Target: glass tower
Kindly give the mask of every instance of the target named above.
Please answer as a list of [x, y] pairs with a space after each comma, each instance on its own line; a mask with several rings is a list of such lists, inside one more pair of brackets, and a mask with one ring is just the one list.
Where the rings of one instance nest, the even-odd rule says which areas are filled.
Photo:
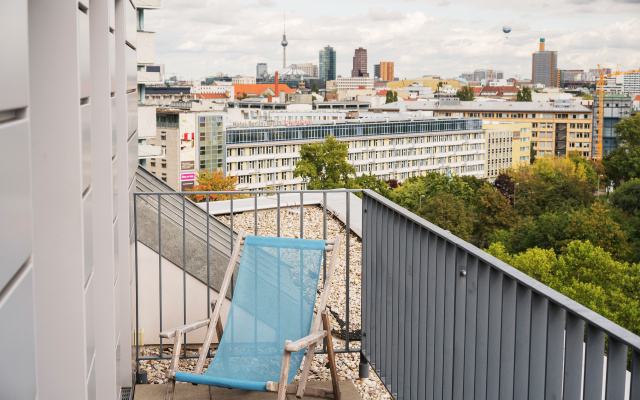
[[323, 50], [320, 50], [319, 55], [319, 78], [323, 79], [327, 81], [336, 79], [336, 53], [334, 49], [330, 46], [326, 46]]

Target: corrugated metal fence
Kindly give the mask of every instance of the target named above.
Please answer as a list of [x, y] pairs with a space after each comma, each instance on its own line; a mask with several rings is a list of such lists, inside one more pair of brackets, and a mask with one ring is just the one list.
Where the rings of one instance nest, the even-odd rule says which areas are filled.
[[547, 287], [482, 251], [435, 226], [371, 191], [363, 192], [362, 316], [363, 336], [362, 351], [395, 399], [595, 399], [640, 399], [640, 338], [610, 321]]

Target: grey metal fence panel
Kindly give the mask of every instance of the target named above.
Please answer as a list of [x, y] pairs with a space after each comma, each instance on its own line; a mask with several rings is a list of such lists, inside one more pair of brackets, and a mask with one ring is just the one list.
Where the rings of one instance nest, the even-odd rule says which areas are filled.
[[453, 339], [455, 344], [453, 358], [453, 378], [452, 399], [462, 399], [464, 386], [462, 385], [464, 374], [465, 342], [466, 301], [467, 281], [466, 277], [467, 273], [467, 253], [456, 247], [456, 271], [455, 320], [454, 324], [455, 330]]
[[636, 350], [632, 351], [631, 381], [630, 396], [630, 400], [640, 400], [640, 351]]
[[435, 335], [434, 372], [433, 395], [435, 399], [443, 399], [444, 351], [445, 315], [445, 302], [446, 278], [445, 274], [446, 268], [446, 242], [444, 238], [437, 236], [435, 237], [436, 247], [436, 308]]
[[427, 394], [427, 398], [434, 398], [434, 376], [436, 352], [436, 298], [437, 272], [436, 268], [437, 264], [436, 260], [437, 254], [437, 250], [436, 235], [428, 232], [428, 256], [427, 269], [428, 267], [427, 278], [428, 285], [427, 294], [427, 356], [426, 377], [425, 382]]
[[565, 310], [553, 303], [549, 301], [548, 310], [547, 347], [545, 399], [560, 399], [562, 395], [563, 357], [564, 336], [565, 322]]
[[478, 259], [470, 254], [467, 259], [466, 282], [466, 298], [465, 339], [464, 347], [465, 351], [464, 371], [463, 380], [463, 399], [474, 399], [475, 393], [475, 371], [476, 349], [477, 304], [478, 270]]
[[565, 356], [564, 377], [563, 398], [566, 400], [581, 400], [582, 382], [583, 345], [584, 341], [584, 321], [578, 317], [571, 313], [567, 313], [566, 318], [566, 332], [564, 358]]
[[585, 374], [584, 385], [584, 400], [601, 400], [603, 389], [603, 372], [604, 352], [605, 334], [597, 328], [587, 323], [586, 334]]
[[607, 352], [607, 366], [606, 389], [606, 400], [624, 400], [625, 390], [625, 384], [627, 357], [627, 346], [609, 336], [607, 343], [608, 343]]
[[478, 266], [478, 283], [477, 306], [476, 339], [475, 387], [475, 394], [474, 398], [478, 400], [486, 400], [487, 375], [488, 351], [488, 335], [489, 301], [490, 277], [490, 267], [481, 261]]
[[443, 381], [442, 383], [443, 389], [442, 399], [452, 399], [453, 371], [454, 341], [455, 308], [456, 280], [456, 245], [448, 241], [445, 243], [445, 276], [444, 311], [445, 319], [443, 353]]
[[500, 374], [501, 338], [501, 326], [503, 279], [503, 275], [497, 270], [491, 268], [490, 273], [489, 308], [488, 341], [487, 374], [487, 393], [486, 397], [489, 399], [495, 399], [499, 397]]
[[508, 400], [513, 399], [513, 390], [515, 362], [515, 340], [516, 318], [516, 307], [517, 285], [516, 281], [504, 276], [503, 283], [502, 306], [502, 323], [501, 342], [500, 365], [500, 394], [499, 398], [502, 400]]
[[534, 400], [544, 400], [545, 379], [547, 326], [548, 320], [548, 300], [537, 294], [533, 294], [531, 305], [531, 332], [530, 355], [529, 386], [529, 399]]
[[518, 285], [517, 289], [516, 318], [516, 333], [515, 337], [516, 345], [515, 360], [514, 399], [524, 399], [528, 397], [529, 379], [529, 368], [531, 329], [531, 311], [532, 291], [522, 285]]

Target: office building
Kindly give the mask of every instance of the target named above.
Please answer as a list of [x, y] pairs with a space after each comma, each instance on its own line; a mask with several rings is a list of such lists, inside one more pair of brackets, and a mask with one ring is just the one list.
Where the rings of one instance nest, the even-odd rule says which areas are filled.
[[374, 78], [379, 79], [380, 79], [380, 64], [374, 64]]
[[347, 77], [345, 78], [337, 78], [336, 83], [336, 89], [339, 91], [343, 91], [353, 89], [373, 89], [375, 84], [374, 78], [364, 77]]
[[379, 65], [379, 75], [380, 80], [387, 81], [394, 81], [394, 62], [381, 62]]
[[0, 352], [3, 358], [0, 376], [0, 399], [117, 399], [125, 397], [122, 388], [132, 388], [132, 324], [131, 289], [134, 284], [130, 252], [134, 244], [132, 209], [138, 146], [137, 131], [138, 79], [136, 47], [141, 44], [136, 29], [136, 8], [131, 1], [33, 1], [14, 0], [0, 2], [0, 67], [6, 79], [0, 92], [0, 179], [2, 190], [0, 205]]
[[[618, 147], [617, 138], [618, 135], [615, 132], [615, 124], [625, 118], [631, 117], [632, 98], [629, 94], [607, 93], [605, 91], [604, 97], [602, 147], [603, 156]], [[593, 122], [594, 130], [593, 141], [594, 151], [599, 136], [600, 128], [598, 124], [599, 115], [599, 104], [600, 100], [599, 95], [595, 95], [593, 103]]]
[[303, 71], [304, 75], [307, 77], [318, 77], [319, 75], [318, 66], [314, 64], [310, 63], [304, 63], [302, 64], [297, 64], [298, 68]]
[[265, 79], [268, 74], [267, 63], [257, 63], [256, 68], [256, 78], [257, 80], [261, 79]]
[[336, 67], [337, 61], [336, 56], [336, 52], [331, 46], [327, 46], [323, 49], [319, 51], [319, 78], [323, 79], [326, 81], [332, 81], [336, 79]]
[[483, 121], [483, 128], [485, 132], [486, 142], [486, 173], [485, 178], [492, 180], [496, 178], [502, 171], [522, 163], [530, 163], [530, 154], [532, 123], [499, 122], [495, 121]]
[[367, 72], [367, 50], [361, 47], [355, 50], [353, 60], [353, 67], [351, 73], [351, 77], [369, 77], [369, 74]]
[[[414, 101], [401, 105], [408, 111], [432, 111], [435, 117], [481, 118], [485, 120], [504, 122], [528, 122], [532, 124], [531, 146], [537, 156], [549, 155], [564, 156], [570, 151], [576, 151], [586, 157], [591, 157], [592, 125], [592, 113], [591, 109], [575, 103], [563, 101], [547, 102], [486, 102], [460, 101], [456, 98], [438, 102], [424, 101]], [[399, 111], [400, 105], [396, 104], [386, 104], [371, 110], [394, 113]]]
[[535, 84], [543, 84], [547, 87], [558, 87], [558, 81], [557, 56], [557, 51], [553, 51], [545, 50], [545, 38], [540, 39], [539, 51], [532, 53], [532, 82]]
[[402, 181], [412, 176], [424, 175], [430, 171], [475, 176], [483, 179], [485, 172], [485, 140], [481, 119], [441, 119], [416, 116], [412, 118], [397, 115], [338, 121], [326, 121], [276, 126], [259, 126], [243, 128], [227, 128], [225, 134], [226, 174], [238, 176], [238, 190], [258, 190], [262, 189], [297, 190], [306, 188], [302, 179], [292, 176], [296, 163], [300, 158], [299, 152], [302, 144], [323, 140], [330, 134], [349, 145], [348, 161], [355, 167], [357, 175], [370, 173], [384, 180], [394, 179]]

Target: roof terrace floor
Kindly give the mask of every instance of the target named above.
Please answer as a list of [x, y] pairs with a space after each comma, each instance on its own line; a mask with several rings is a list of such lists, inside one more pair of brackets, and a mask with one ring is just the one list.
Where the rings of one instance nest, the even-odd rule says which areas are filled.
[[[179, 400], [185, 399], [194, 400], [277, 400], [277, 393], [273, 392], [255, 392], [237, 389], [229, 389], [199, 385], [194, 385], [182, 383], [178, 383], [176, 387], [174, 399]], [[148, 384], [144, 385], [138, 384], [135, 388], [134, 400], [164, 400], [167, 384]], [[340, 381], [341, 397], [344, 400], [361, 400], [359, 393], [353, 383], [349, 381]], [[331, 388], [331, 381], [309, 381], [308, 386]], [[297, 399], [295, 394], [288, 394], [286, 399], [291, 400]], [[305, 398], [315, 399], [316, 397], [305, 395]]]

